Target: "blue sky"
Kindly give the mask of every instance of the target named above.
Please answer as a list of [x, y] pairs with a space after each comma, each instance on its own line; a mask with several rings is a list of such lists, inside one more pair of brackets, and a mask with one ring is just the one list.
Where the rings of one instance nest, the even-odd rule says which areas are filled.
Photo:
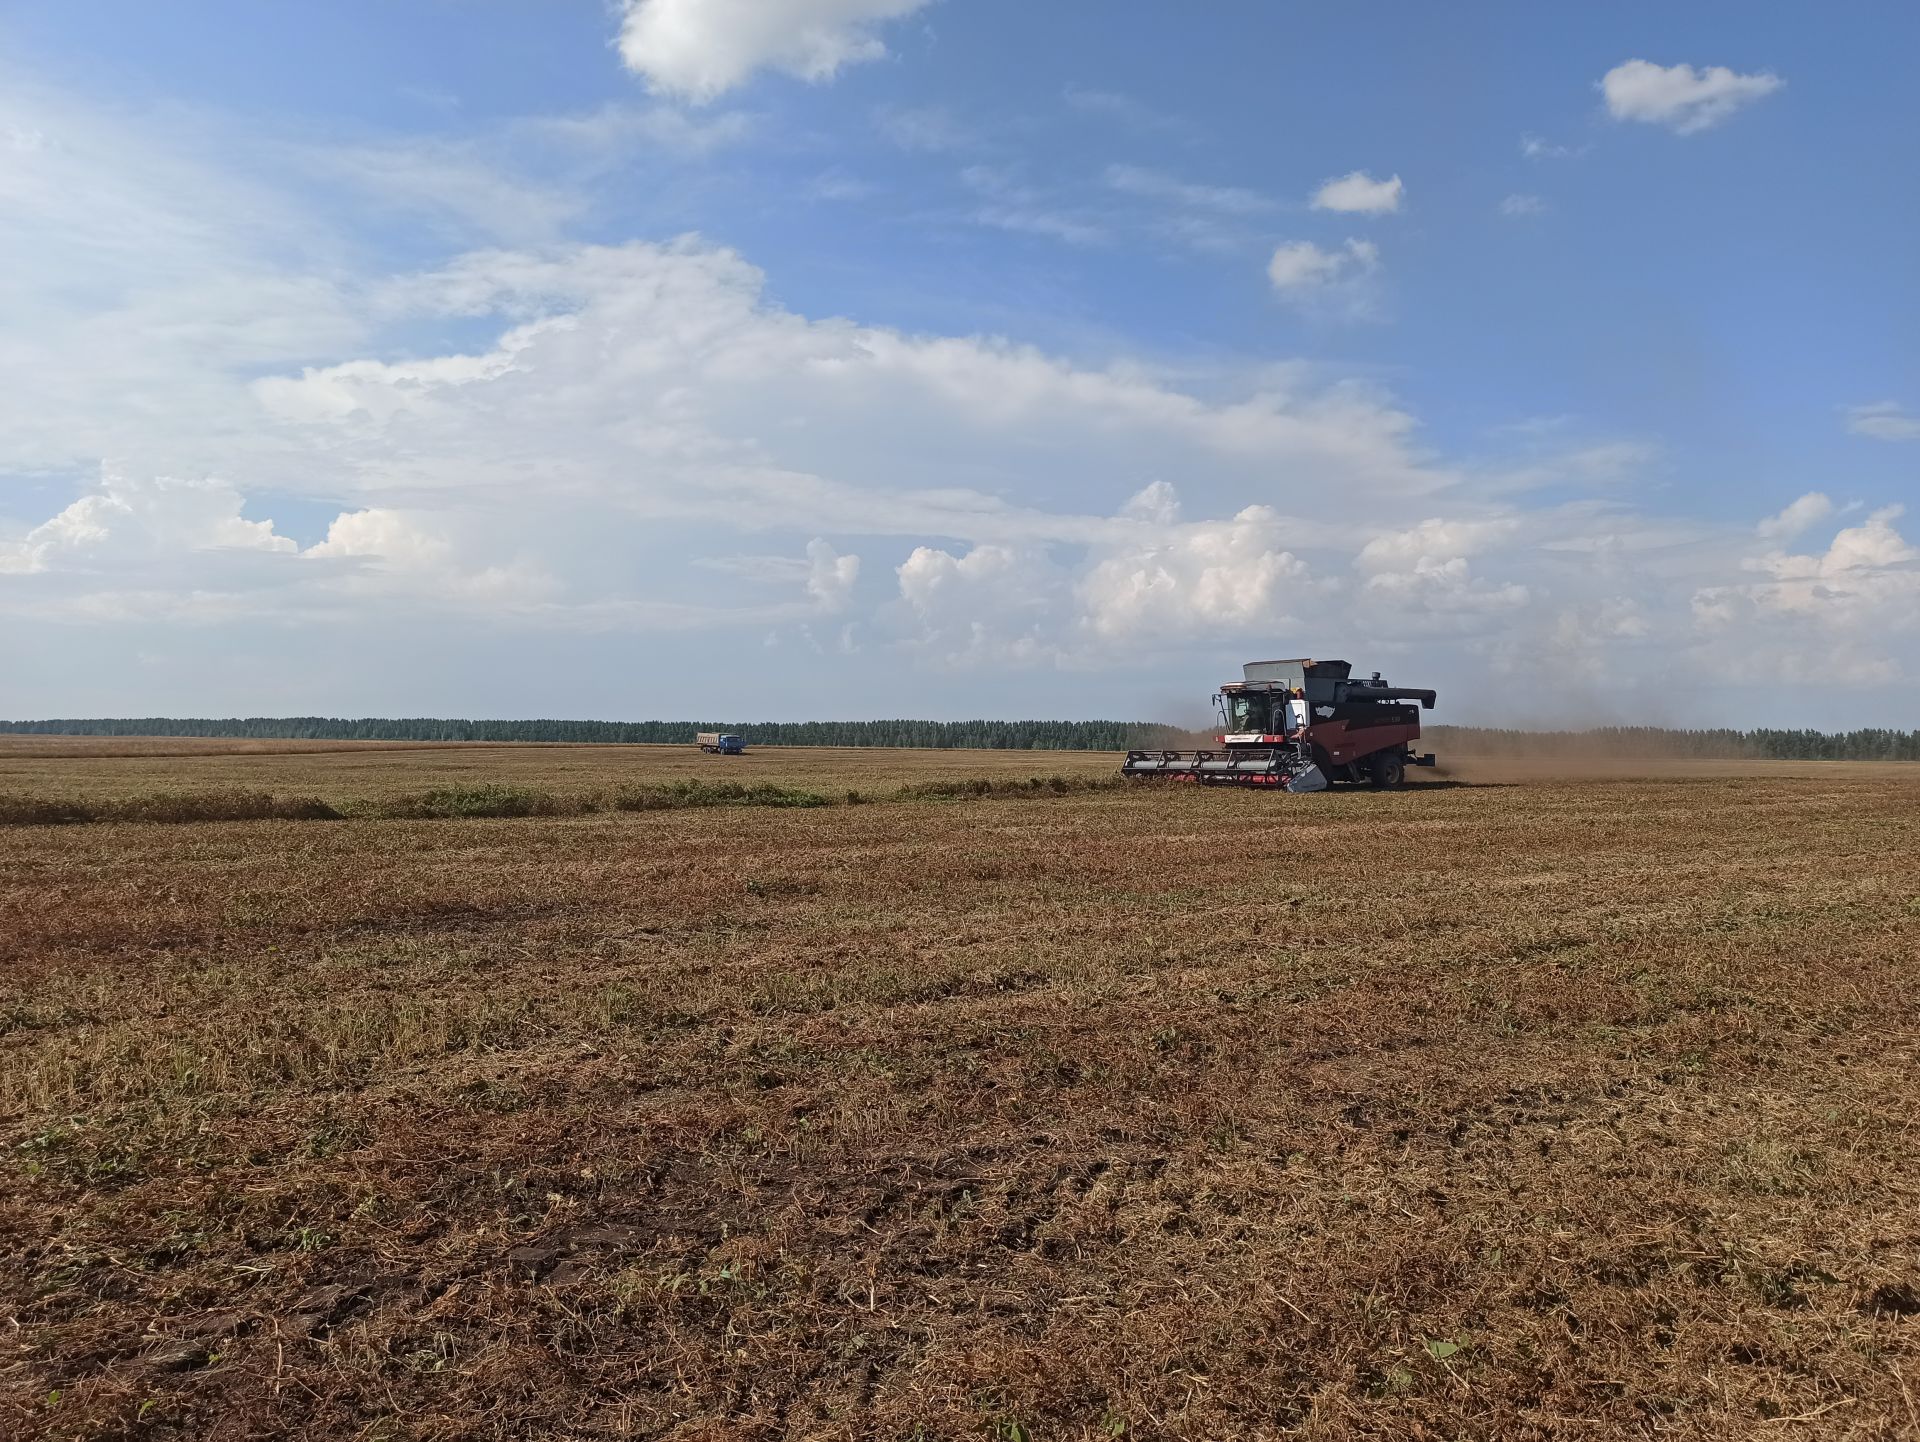
[[1442, 691], [1447, 720], [1914, 726], [1920, 705], [1920, 518], [1906, 514], [1920, 460], [1920, 108], [1910, 85], [1920, 12], [1890, 3], [1830, 14], [1754, 5], [1188, 6], [929, 0], [91, 4], [17, 0], [0, 7], [0, 714], [927, 715], [1200, 716], [1212, 685], [1266, 654], [1332, 653]]

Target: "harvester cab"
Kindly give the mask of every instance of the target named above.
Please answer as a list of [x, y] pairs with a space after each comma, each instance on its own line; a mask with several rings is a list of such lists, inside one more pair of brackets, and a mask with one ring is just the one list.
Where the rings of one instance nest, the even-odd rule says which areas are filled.
[[1319, 791], [1338, 781], [1392, 788], [1402, 784], [1407, 765], [1434, 765], [1433, 755], [1415, 755], [1412, 745], [1420, 736], [1419, 711], [1435, 706], [1435, 691], [1388, 686], [1376, 671], [1368, 681], [1353, 680], [1349, 662], [1295, 659], [1246, 663], [1241, 681], [1224, 685], [1214, 699], [1221, 718], [1220, 750], [1129, 752], [1122, 771], [1128, 778], [1185, 780], [1208, 784], [1276, 786], [1293, 793]]

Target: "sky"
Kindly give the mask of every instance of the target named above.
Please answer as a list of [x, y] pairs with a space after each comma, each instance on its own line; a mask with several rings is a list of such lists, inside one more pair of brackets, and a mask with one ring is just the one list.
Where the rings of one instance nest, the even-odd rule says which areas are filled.
[[1920, 162], [1920, 7], [1638, 3], [1352, 6], [1139, 0], [195, 0], [0, 0], [0, 717], [289, 714], [762, 719], [1097, 717], [1202, 722], [1210, 693], [1249, 659], [1331, 655], [1441, 693], [1436, 721], [1520, 725], [1920, 726]]

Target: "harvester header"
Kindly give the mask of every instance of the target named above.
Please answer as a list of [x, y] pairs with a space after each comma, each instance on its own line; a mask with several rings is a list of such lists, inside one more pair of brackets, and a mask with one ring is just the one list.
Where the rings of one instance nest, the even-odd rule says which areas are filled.
[[1188, 780], [1206, 784], [1277, 786], [1291, 792], [1314, 792], [1339, 782], [1398, 788], [1409, 765], [1433, 766], [1433, 754], [1415, 755], [1412, 744], [1420, 738], [1420, 712], [1437, 704], [1434, 690], [1391, 686], [1376, 671], [1368, 680], [1354, 680], [1348, 661], [1297, 658], [1245, 663], [1242, 681], [1225, 683], [1214, 699], [1222, 724], [1218, 750], [1129, 752], [1122, 771], [1128, 777]]

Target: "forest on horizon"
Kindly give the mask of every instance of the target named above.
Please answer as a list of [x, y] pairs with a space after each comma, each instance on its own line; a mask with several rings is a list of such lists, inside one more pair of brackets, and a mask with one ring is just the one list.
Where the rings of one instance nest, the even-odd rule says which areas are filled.
[[[1112, 751], [1206, 746], [1214, 737], [1166, 724], [1107, 720], [910, 720], [778, 722], [528, 720], [475, 720], [452, 718], [147, 718], [0, 720], [0, 734], [308, 740], [457, 741], [490, 743], [691, 744], [696, 731], [737, 732], [752, 746]], [[1722, 759], [1920, 761], [1920, 732], [1873, 728], [1831, 733], [1805, 729], [1603, 727], [1577, 732], [1446, 726], [1426, 726], [1421, 744], [1438, 752], [1507, 756], [1554, 755], [1575, 747], [1592, 755]]]

